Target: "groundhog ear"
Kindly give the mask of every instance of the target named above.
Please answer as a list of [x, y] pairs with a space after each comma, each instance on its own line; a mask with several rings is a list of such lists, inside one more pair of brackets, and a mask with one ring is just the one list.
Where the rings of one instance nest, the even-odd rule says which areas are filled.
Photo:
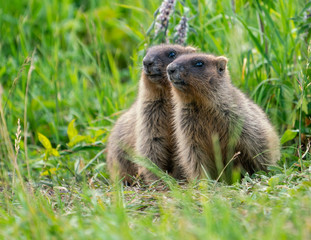
[[197, 51], [197, 49], [191, 46], [187, 46], [186, 48], [185, 46], [186, 51], [190, 53], [193, 53]]
[[217, 57], [217, 71], [222, 74], [225, 71], [228, 60], [226, 57], [220, 56], [221, 57]]

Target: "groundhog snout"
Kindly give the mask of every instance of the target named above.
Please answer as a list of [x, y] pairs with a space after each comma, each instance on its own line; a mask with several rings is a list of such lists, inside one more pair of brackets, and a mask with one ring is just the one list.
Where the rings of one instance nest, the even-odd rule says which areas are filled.
[[183, 67], [178, 65], [174, 63], [171, 63], [167, 68], [167, 73], [169, 80], [173, 85], [174, 87], [182, 89], [185, 87], [186, 83], [183, 78], [182, 75], [182, 73], [184, 69]]
[[150, 67], [154, 64], [154, 59], [152, 58], [146, 58], [146, 56], [143, 60], [143, 63], [144, 67], [147, 67], [145, 68]]
[[163, 67], [160, 61], [157, 59], [153, 57], [145, 57], [143, 60], [143, 66], [144, 72], [148, 75], [160, 75], [162, 71], [161, 69], [163, 68]]
[[174, 63], [172, 63], [168, 65], [167, 69], [167, 73], [170, 75], [172, 75], [178, 72], [178, 65]]
[[167, 69], [168, 74], [171, 75], [175, 73], [176, 69], [177, 69], [175, 65], [171, 66], [171, 64]]
[[168, 65], [167, 69], [167, 73], [170, 77], [175, 78], [180, 78], [180, 76], [183, 70], [183, 67], [178, 65], [174, 63], [172, 63]]

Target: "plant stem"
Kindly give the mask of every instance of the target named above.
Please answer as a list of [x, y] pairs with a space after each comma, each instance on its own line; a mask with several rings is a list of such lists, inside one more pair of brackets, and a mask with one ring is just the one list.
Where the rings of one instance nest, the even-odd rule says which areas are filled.
[[302, 80], [301, 84], [301, 100], [299, 112], [299, 140], [298, 138], [299, 144], [298, 142], [299, 146], [298, 149], [300, 165], [301, 165], [301, 171], [303, 171], [302, 152], [301, 145], [301, 133], [302, 125], [301, 127], [302, 119], [302, 112], [303, 98], [304, 90], [303, 92], [304, 85], [303, 87], [304, 82], [303, 79], [304, 80], [302, 76], [301, 82]]
[[29, 85], [31, 77], [31, 74], [34, 69], [34, 67], [33, 62], [36, 49], [34, 49], [30, 62], [31, 62], [27, 77], [26, 89], [25, 94], [24, 111], [24, 143], [25, 159], [27, 167], [28, 177], [29, 180], [30, 178], [30, 170], [28, 158], [27, 141], [27, 109], [28, 97]]

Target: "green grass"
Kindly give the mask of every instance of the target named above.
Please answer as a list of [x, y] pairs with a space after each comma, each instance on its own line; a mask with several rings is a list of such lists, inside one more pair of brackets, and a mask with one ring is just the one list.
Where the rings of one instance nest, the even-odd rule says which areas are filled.
[[[282, 157], [278, 166], [272, 168], [270, 173], [258, 173], [244, 178], [241, 183], [230, 185], [209, 180], [179, 185], [164, 177], [166, 185], [139, 186], [132, 188], [110, 183], [105, 163], [105, 146], [111, 127], [123, 111], [131, 105], [136, 97], [142, 59], [147, 46], [161, 42], [161, 38], [154, 38], [154, 30], [148, 31], [154, 20], [153, 14], [160, 5], [161, 1], [53, 0], [13, 0], [0, 2], [0, 201], [0, 239], [240, 239], [311, 239], [311, 158], [309, 146], [311, 131], [310, 123], [311, 111], [310, 70], [311, 52], [307, 50], [310, 46], [311, 18], [306, 18], [310, 11], [311, 3], [301, 0], [280, 0], [268, 1], [250, 0], [200, 1], [188, 0], [177, 2], [175, 11], [170, 20], [168, 31], [168, 39], [173, 42], [174, 28], [184, 13], [189, 19], [189, 28], [187, 43], [207, 52], [228, 57], [230, 73], [233, 83], [246, 93], [265, 110], [282, 138]], [[15, 144], [19, 118], [21, 127], [20, 142]]]

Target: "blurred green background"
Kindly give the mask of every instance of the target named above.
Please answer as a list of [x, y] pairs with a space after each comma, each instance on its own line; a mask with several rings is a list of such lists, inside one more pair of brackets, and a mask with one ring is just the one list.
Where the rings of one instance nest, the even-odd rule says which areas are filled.
[[[3, 90], [2, 99], [4, 120], [11, 140], [15, 139], [18, 117], [21, 121], [22, 131], [20, 162], [24, 163], [25, 158], [24, 139], [27, 139], [27, 152], [33, 169], [40, 168], [44, 157], [44, 149], [38, 138], [38, 132], [47, 137], [54, 148], [63, 153], [53, 165], [68, 161], [74, 163], [76, 158], [89, 159], [104, 147], [111, 127], [122, 111], [129, 107], [136, 97], [142, 59], [147, 47], [162, 42], [162, 38], [155, 38], [152, 26], [155, 18], [154, 14], [162, 1], [147, 1], [139, 0], [117, 1], [93, 0], [87, 1], [59, 0], [12, 0], [1, 2], [0, 13], [0, 79]], [[297, 144], [301, 140], [306, 146], [310, 131], [310, 115], [311, 109], [309, 79], [310, 72], [307, 68], [308, 54], [307, 50], [310, 38], [310, 3], [302, 0], [277, 0], [271, 1], [247, 0], [202, 1], [189, 0], [177, 2], [168, 26], [168, 42], [174, 42], [175, 28], [182, 16], [187, 16], [189, 26], [187, 44], [197, 47], [202, 51], [229, 57], [229, 68], [233, 82], [266, 111], [281, 137], [286, 130], [290, 130], [289, 139], [297, 136], [290, 144]], [[73, 143], [68, 148], [68, 124], [76, 118], [74, 130], [85, 136], [84, 140]], [[102, 143], [94, 150], [84, 150], [84, 146], [98, 141]], [[2, 157], [8, 162], [6, 150], [2, 145]], [[82, 146], [79, 151], [70, 149], [76, 145]], [[31, 63], [34, 67], [29, 72]], [[292, 155], [297, 161], [293, 150]], [[99, 158], [104, 161], [104, 155]], [[300, 129], [299, 139], [297, 134]]]

